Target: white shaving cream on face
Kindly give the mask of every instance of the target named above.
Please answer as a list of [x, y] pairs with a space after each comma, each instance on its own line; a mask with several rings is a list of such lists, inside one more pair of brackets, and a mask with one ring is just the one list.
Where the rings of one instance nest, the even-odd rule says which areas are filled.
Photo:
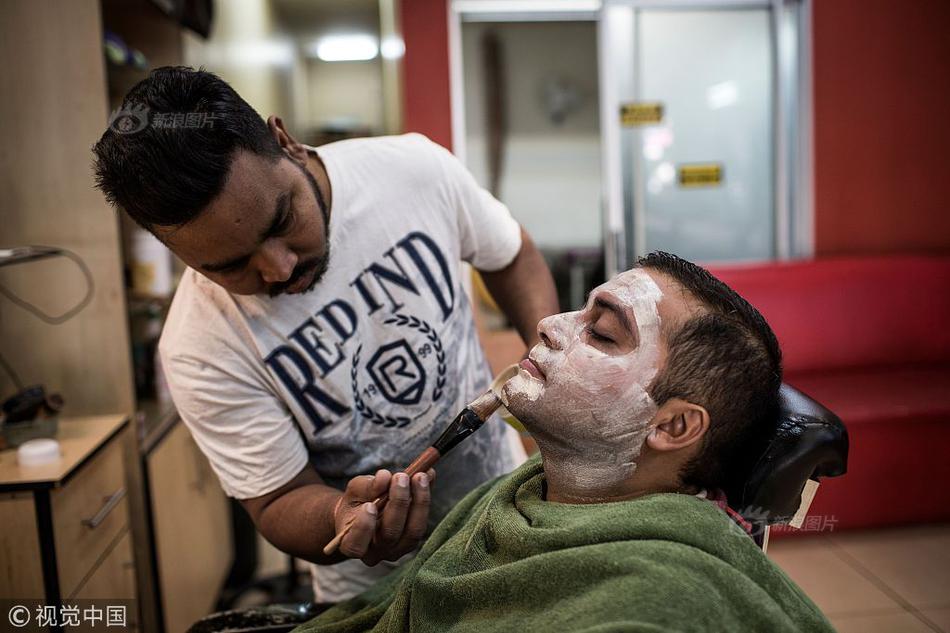
[[[649, 424], [657, 408], [646, 389], [656, 375], [660, 354], [660, 319], [657, 307], [663, 296], [653, 279], [643, 269], [634, 269], [618, 276], [591, 292], [589, 304], [582, 311], [560, 314], [544, 319], [538, 328], [551, 341], [534, 346], [529, 357], [546, 375], [542, 381], [523, 369], [506, 384], [503, 391], [507, 407], [533, 434], [541, 449], [549, 482], [556, 481], [580, 496], [608, 495], [613, 485], [627, 479], [633, 474], [644, 440], [651, 430]], [[595, 346], [587, 331], [595, 300], [599, 295], [609, 299], [634, 315], [630, 325], [638, 342], [634, 351], [613, 355]]]

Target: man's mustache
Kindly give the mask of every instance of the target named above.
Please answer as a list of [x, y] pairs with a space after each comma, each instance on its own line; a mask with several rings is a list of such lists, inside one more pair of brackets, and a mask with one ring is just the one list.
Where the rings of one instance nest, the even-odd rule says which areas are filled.
[[268, 290], [268, 294], [272, 298], [284, 293], [303, 277], [307, 276], [312, 271], [317, 271], [311, 287], [316, 284], [323, 275], [326, 269], [328, 259], [326, 256], [320, 257], [318, 256], [297, 265], [292, 274], [286, 281], [272, 284]]

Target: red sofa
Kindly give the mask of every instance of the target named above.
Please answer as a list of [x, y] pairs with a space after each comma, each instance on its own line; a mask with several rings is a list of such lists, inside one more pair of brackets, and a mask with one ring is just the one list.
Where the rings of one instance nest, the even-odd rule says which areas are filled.
[[950, 257], [907, 256], [903, 257], [847, 258], [753, 266], [711, 267], [711, 271], [756, 306], [770, 323], [780, 342], [784, 354], [785, 380], [838, 414], [848, 427], [851, 443], [847, 475], [823, 481], [808, 515], [822, 519], [805, 524], [815, 530], [865, 527], [912, 522], [950, 521]]

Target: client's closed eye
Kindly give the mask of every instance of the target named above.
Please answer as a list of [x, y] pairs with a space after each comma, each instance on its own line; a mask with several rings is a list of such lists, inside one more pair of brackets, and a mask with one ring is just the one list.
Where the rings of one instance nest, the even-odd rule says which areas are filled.
[[616, 342], [607, 335], [604, 334], [597, 331], [592, 324], [586, 327], [586, 331], [589, 337], [591, 337], [593, 340], [608, 344], [613, 344]]

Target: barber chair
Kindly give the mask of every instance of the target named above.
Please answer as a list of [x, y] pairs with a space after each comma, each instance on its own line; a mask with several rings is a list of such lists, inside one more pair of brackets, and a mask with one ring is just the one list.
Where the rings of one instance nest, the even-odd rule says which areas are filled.
[[758, 458], [750, 462], [751, 467], [734, 490], [726, 491], [730, 505], [751, 526], [750, 535], [764, 551], [767, 547], [770, 525], [788, 524], [798, 529], [806, 515], [817, 490], [819, 478], [840, 476], [846, 473], [849, 444], [847, 430], [838, 416], [820, 404], [789, 385], [783, 384], [780, 390], [780, 402], [776, 428], [766, 440]]
[[[742, 475], [734, 489], [726, 491], [730, 506], [746, 525], [750, 535], [761, 548], [766, 549], [770, 525], [787, 523], [799, 527], [815, 494], [818, 478], [840, 476], [846, 472], [849, 443], [847, 430], [837, 415], [794, 388], [783, 384], [780, 393], [780, 406], [776, 428], [759, 444], [761, 451], [742, 468], [748, 475]], [[302, 603], [223, 612], [210, 615], [193, 625], [188, 633], [284, 633], [318, 615], [326, 606]]]

